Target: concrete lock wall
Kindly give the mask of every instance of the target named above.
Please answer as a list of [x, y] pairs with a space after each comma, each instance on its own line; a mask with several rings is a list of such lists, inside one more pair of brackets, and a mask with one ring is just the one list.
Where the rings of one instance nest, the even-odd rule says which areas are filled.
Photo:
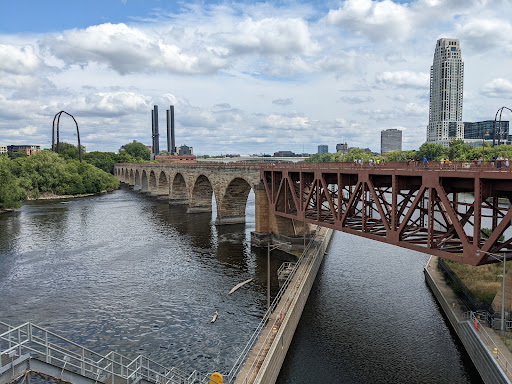
[[435, 280], [426, 266], [424, 272], [426, 281], [443, 310], [451, 325], [457, 334], [478, 371], [480, 375], [485, 383], [510, 383], [506, 375], [500, 367], [492, 355], [483, 343], [479, 336], [476, 332], [473, 325], [469, 321], [459, 319], [453, 309], [444, 296]]
[[296, 282], [300, 287], [281, 326], [270, 348], [259, 372], [254, 382], [260, 384], [272, 384], [276, 381], [290, 345], [293, 338], [294, 333], [299, 322], [310, 292], [323, 259], [325, 251], [330, 241], [334, 231], [331, 229], [325, 229], [325, 235], [321, 244], [318, 248], [314, 261], [310, 266], [305, 280]]

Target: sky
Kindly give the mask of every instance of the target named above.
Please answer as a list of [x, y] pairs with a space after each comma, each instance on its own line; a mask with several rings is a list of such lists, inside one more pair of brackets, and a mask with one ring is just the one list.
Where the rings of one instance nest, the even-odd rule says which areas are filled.
[[[175, 105], [176, 144], [192, 146], [195, 154], [257, 154], [288, 150], [298, 153], [316, 153], [318, 145], [326, 144], [333, 153], [337, 143], [380, 151], [380, 131], [394, 127], [403, 131], [403, 149], [417, 149], [426, 139], [429, 104], [429, 79], [436, 41], [440, 38], [459, 38], [465, 67], [463, 121], [492, 120], [500, 106], [512, 107], [512, 0], [442, 0], [384, 1], [366, 0], [322, 1], [279, 0], [262, 2], [250, 1], [81, 0], [0, 0], [0, 145], [25, 144], [51, 146], [52, 124], [55, 114], [62, 110], [74, 115], [79, 125], [81, 142], [88, 151], [117, 151], [121, 145], [136, 140], [151, 145], [151, 110], [155, 104], [159, 106], [160, 149], [167, 149], [165, 110]], [[60, 140], [76, 144], [76, 128], [71, 118], [63, 115], [60, 126]], [[505, 111], [502, 119], [512, 119]]]

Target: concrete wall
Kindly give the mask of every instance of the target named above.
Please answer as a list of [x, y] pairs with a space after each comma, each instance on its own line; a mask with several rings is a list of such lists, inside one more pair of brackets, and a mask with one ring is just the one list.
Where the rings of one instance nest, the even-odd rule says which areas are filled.
[[459, 320], [452, 307], [445, 298], [433, 277], [426, 267], [424, 273], [427, 282], [449, 321], [465, 348], [478, 371], [484, 382], [489, 384], [494, 383], [510, 383], [505, 374], [498, 364], [493, 356], [482, 342], [479, 336], [470, 322], [466, 320]]
[[324, 256], [325, 250], [330, 242], [333, 233], [333, 229], [328, 229], [326, 233], [323, 241], [317, 252], [314, 262], [310, 265], [310, 269], [306, 279], [300, 282], [300, 287], [291, 305], [289, 310], [282, 323], [257, 376], [254, 383], [268, 384], [272, 384], [276, 381], [290, 345], [295, 331], [308, 298], [311, 289]]

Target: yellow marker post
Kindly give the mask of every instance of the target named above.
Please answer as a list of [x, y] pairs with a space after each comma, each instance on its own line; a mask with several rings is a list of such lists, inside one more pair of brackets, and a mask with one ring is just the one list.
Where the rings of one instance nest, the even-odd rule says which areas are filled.
[[216, 372], [211, 375], [211, 379], [210, 384], [223, 384], [223, 377], [220, 373]]

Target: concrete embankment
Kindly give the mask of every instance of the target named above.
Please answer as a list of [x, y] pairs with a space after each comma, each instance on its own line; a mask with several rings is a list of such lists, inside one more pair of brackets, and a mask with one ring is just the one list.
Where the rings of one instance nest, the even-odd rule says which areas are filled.
[[258, 383], [271, 384], [275, 383], [293, 337], [295, 331], [324, 255], [326, 249], [330, 242], [333, 233], [331, 229], [321, 228], [314, 241], [314, 245], [304, 254], [287, 288], [283, 290], [281, 298], [269, 318], [257, 341], [254, 345], [236, 378], [235, 383]]
[[495, 331], [488, 327], [486, 323], [480, 320], [467, 310], [463, 303], [459, 300], [452, 290], [446, 283], [444, 277], [438, 268], [438, 258], [432, 256], [424, 270], [426, 281], [440, 305], [451, 325], [457, 334], [478, 371], [481, 377], [485, 383], [511, 383], [512, 375], [512, 355], [508, 349], [503, 343]]

